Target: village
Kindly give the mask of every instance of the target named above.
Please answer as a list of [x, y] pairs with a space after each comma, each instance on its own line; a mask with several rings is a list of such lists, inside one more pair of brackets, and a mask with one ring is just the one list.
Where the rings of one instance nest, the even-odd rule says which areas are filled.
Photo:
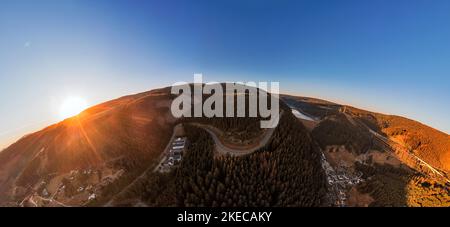
[[340, 165], [336, 168], [333, 168], [327, 160], [324, 154], [322, 152], [321, 157], [322, 168], [324, 169], [327, 176], [327, 180], [328, 186], [330, 190], [329, 198], [335, 206], [342, 207], [346, 206], [346, 204], [348, 197], [347, 193], [350, 188], [362, 182], [363, 181], [362, 177], [362, 173], [358, 172], [354, 172], [344, 165]]
[[71, 206], [74, 204], [82, 204], [86, 205], [96, 201], [102, 190], [107, 187], [123, 175], [124, 169], [116, 170], [108, 168], [102, 169], [93, 169], [73, 170], [66, 174], [60, 175], [50, 175], [49, 180], [44, 180], [29, 188], [30, 194], [20, 201], [19, 200], [17, 205], [23, 207], [36, 207], [49, 206], [64, 207]]

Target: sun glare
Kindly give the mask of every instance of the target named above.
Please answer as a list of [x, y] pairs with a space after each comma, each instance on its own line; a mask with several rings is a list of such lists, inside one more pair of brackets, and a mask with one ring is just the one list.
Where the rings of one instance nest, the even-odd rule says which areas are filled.
[[60, 108], [59, 113], [61, 119], [64, 119], [77, 115], [88, 107], [87, 101], [82, 98], [78, 97], [69, 97], [65, 99]]

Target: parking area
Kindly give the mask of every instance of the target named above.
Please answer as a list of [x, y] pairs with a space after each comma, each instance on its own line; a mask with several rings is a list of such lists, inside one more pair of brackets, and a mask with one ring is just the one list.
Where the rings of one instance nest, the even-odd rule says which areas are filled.
[[183, 155], [186, 148], [187, 142], [187, 138], [185, 137], [174, 137], [172, 141], [170, 142], [170, 146], [168, 152], [166, 152], [162, 160], [156, 169], [159, 172], [169, 172], [172, 168], [174, 166], [178, 165], [182, 160]]

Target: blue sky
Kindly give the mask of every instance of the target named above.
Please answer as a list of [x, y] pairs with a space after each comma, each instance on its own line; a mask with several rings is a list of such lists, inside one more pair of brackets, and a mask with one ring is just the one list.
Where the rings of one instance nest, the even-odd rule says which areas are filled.
[[279, 81], [282, 91], [302, 95], [318, 97], [375, 111], [405, 116], [425, 123], [446, 132], [450, 132], [450, 30], [450, 2], [445, 0], [385, 0], [363, 1], [336, 0], [280, 1], [178, 1], [44, 0], [39, 1], [1, 0], [0, 8], [0, 147], [22, 135], [57, 121], [57, 108], [67, 96], [76, 95], [87, 99], [91, 105], [120, 96], [169, 85], [178, 81], [193, 81], [193, 73], [203, 73], [206, 81]]

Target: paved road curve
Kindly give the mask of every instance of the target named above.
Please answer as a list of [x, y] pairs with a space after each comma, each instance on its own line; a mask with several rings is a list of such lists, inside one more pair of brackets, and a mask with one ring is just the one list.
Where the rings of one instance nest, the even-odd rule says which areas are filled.
[[[264, 135], [262, 139], [258, 143], [258, 145], [250, 149], [242, 149], [230, 148], [224, 145], [213, 131], [218, 129], [214, 129], [212, 126], [196, 123], [190, 123], [203, 129], [209, 133], [213, 139], [215, 144], [216, 151], [222, 154], [229, 154], [232, 156], [240, 156], [250, 154], [263, 147], [266, 145], [272, 136], [276, 128], [271, 128], [266, 130]], [[175, 126], [171, 137], [166, 147], [159, 157], [160, 161], [156, 168], [153, 164], [139, 176], [135, 179], [127, 186], [109, 200], [104, 206], [113, 206], [115, 200], [117, 196], [123, 192], [125, 192], [131, 188], [136, 182], [145, 178], [148, 171], [152, 171], [156, 170], [159, 165], [163, 162], [164, 156], [166, 155], [175, 136]], [[280, 112], [279, 118], [281, 119], [283, 112]]]
[[158, 159], [161, 161], [156, 165], [156, 168], [154, 165], [150, 165], [147, 169], [142, 172], [142, 174], [137, 177], [129, 184], [125, 187], [119, 192], [115, 195], [111, 197], [111, 199], [103, 206], [110, 207], [114, 205], [114, 203], [115, 199], [122, 193], [126, 192], [135, 184], [140, 181], [145, 179], [148, 172], [151, 171], [155, 171], [164, 160], [165, 155], [167, 154], [170, 149], [170, 146], [172, 142], [175, 137], [175, 130], [177, 126], [176, 124], [173, 129], [171, 137], [163, 152], [160, 155]]
[[[191, 123], [191, 124], [201, 128], [208, 132], [214, 140], [216, 151], [221, 154], [228, 154], [232, 156], [241, 156], [253, 153], [254, 152], [265, 146], [269, 141], [273, 134], [276, 128], [277, 127], [273, 128], [266, 129], [266, 130], [263, 137], [258, 143], [258, 145], [253, 147], [249, 149], [243, 148], [244, 149], [235, 148], [231, 148], [223, 144], [214, 131], [218, 131], [219, 130], [209, 125], [206, 125], [198, 123]], [[283, 112], [281, 112], [279, 116], [280, 120], [281, 119]]]

